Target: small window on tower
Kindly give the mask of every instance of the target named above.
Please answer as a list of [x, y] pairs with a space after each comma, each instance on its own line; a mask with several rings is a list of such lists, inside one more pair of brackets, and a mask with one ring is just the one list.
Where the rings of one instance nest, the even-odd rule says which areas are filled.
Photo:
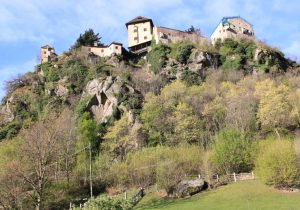
[[103, 53], [104, 51], [102, 48], [101, 52]]
[[138, 40], [138, 37], [134, 37], [134, 40]]
[[148, 39], [147, 38], [147, 36], [144, 36], [144, 40]]
[[144, 31], [147, 31], [147, 28], [144, 28]]
[[139, 30], [136, 28], [135, 27], [134, 32], [137, 32]]
[[118, 49], [118, 46], [116, 46], [115, 49]]

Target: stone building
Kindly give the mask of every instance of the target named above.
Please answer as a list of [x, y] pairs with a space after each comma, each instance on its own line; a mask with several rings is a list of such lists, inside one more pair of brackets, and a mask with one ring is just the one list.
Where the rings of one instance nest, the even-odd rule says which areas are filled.
[[200, 39], [205, 39], [205, 38], [196, 33], [191, 33], [178, 30], [160, 26], [154, 26], [152, 19], [147, 18], [145, 17], [139, 16], [126, 23], [128, 34], [128, 47], [131, 52], [138, 54], [142, 54], [147, 52], [150, 45], [153, 39], [154, 39], [156, 43], [159, 43], [160, 41], [165, 44], [169, 44], [183, 40], [189, 40], [194, 42]]
[[57, 56], [55, 52], [55, 49], [52, 47], [48, 45], [44, 45], [46, 46], [42, 46], [40, 50], [40, 63], [43, 63], [51, 61], [52, 58]]
[[199, 35], [201, 34], [196, 33], [192, 33], [174, 29], [169, 28], [160, 26], [154, 26], [153, 31], [153, 36], [155, 40], [155, 41], [157, 45], [160, 41], [161, 42], [168, 45], [169, 44], [184, 40], [188, 40], [192, 42], [196, 42], [202, 39], [206, 39], [203, 37]]
[[254, 34], [253, 25], [241, 17], [239, 16], [235, 16], [233, 17], [224, 17], [218, 25], [214, 31], [211, 36], [211, 41], [214, 45], [219, 38], [222, 41], [227, 38], [250, 38], [254, 37]]
[[102, 45], [98, 46], [96, 43], [93, 47], [85, 46], [82, 47], [84, 51], [87, 51], [96, 55], [100, 57], [108, 57], [114, 54], [117, 55], [121, 55], [122, 53], [122, 47], [123, 47], [121, 43], [115, 42], [110, 43], [112, 44], [106, 45]]
[[128, 50], [137, 54], [141, 54], [145, 52], [147, 52], [148, 47], [151, 45], [153, 30], [154, 25], [152, 19], [147, 18], [140, 16], [139, 16], [126, 23], [126, 25], [128, 33]]

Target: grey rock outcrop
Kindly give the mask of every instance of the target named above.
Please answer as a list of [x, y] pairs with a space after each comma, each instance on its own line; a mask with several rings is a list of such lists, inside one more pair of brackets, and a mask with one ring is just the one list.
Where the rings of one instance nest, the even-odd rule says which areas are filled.
[[88, 82], [84, 96], [86, 96], [90, 97], [87, 107], [92, 113], [97, 121], [100, 122], [106, 122], [108, 117], [112, 115], [113, 113], [114, 108], [118, 106], [118, 101], [116, 95], [120, 92], [121, 86], [121, 85], [118, 78], [114, 79], [110, 76], [103, 80], [99, 79], [95, 79], [89, 82]]
[[219, 66], [218, 61], [219, 60], [218, 56], [212, 53], [202, 51], [198, 50], [194, 50], [192, 54], [191, 55], [191, 61], [192, 61], [189, 65], [190, 69], [191, 69], [195, 71], [202, 71], [206, 69], [211, 68], [215, 69]]
[[60, 84], [58, 84], [55, 89], [54, 91], [56, 95], [60, 97], [67, 96], [69, 92], [69, 90], [64, 86]]
[[203, 179], [199, 178], [192, 180], [186, 180], [179, 182], [176, 188], [176, 190], [173, 194], [173, 197], [188, 197], [200, 192], [201, 191], [207, 188], [207, 184]]
[[15, 117], [13, 113], [10, 108], [10, 105], [13, 101], [13, 97], [11, 96], [6, 102], [4, 106], [2, 106], [0, 110], [0, 114], [2, 115], [4, 123], [8, 123], [14, 120]]

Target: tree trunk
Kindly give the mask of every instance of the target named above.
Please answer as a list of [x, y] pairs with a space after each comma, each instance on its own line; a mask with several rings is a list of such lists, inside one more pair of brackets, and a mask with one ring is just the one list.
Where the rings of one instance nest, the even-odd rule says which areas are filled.
[[280, 141], [281, 137], [279, 133], [277, 128], [274, 129], [277, 136]]

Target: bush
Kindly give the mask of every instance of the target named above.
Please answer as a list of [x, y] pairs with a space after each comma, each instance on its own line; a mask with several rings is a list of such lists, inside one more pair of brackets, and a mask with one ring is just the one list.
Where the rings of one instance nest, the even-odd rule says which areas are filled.
[[283, 139], [279, 140], [270, 139], [260, 143], [259, 148], [258, 156], [256, 160], [256, 167], [255, 169], [258, 177], [263, 180], [266, 184], [270, 185], [274, 185], [276, 187], [288, 187], [296, 185], [299, 185], [299, 176], [296, 165], [296, 156], [295, 152], [294, 143], [290, 140]]
[[85, 207], [88, 209], [98, 209], [98, 208], [102, 210], [129, 210], [133, 209], [133, 203], [130, 199], [126, 200], [121, 198], [110, 198], [102, 196], [100, 196], [96, 198], [88, 201], [89, 202], [85, 203]]
[[188, 71], [184, 71], [181, 76], [181, 80], [182, 80], [189, 86], [196, 85], [200, 85], [202, 81], [201, 76], [198, 74], [189, 70]]
[[145, 148], [142, 150], [134, 153], [130, 153], [126, 155], [125, 161], [119, 163], [113, 164], [110, 170], [111, 183], [117, 186], [135, 187], [148, 186], [156, 183], [168, 192], [171, 192], [177, 183], [184, 179], [185, 175], [196, 175], [200, 173], [202, 162], [202, 158], [203, 154], [201, 149], [197, 146], [182, 146], [174, 148], [166, 147]]
[[249, 141], [242, 136], [238, 131], [230, 130], [224, 130], [219, 132], [219, 133], [216, 137], [216, 141], [213, 149], [212, 160], [216, 167], [216, 170], [223, 174], [225, 173], [227, 174], [234, 173], [247, 172], [251, 170], [253, 166], [252, 153], [252, 147]]
[[167, 62], [168, 57], [167, 57], [170, 52], [170, 48], [169, 47], [165, 45], [160, 43], [160, 44], [153, 46], [150, 52], [148, 53], [147, 58], [148, 62], [150, 65], [150, 69], [155, 73], [159, 73], [162, 68], [166, 65], [166, 60]]
[[176, 43], [172, 45], [171, 46], [171, 50], [170, 57], [174, 58], [175, 59], [179, 62], [185, 64], [187, 63], [190, 56], [192, 52], [192, 49], [195, 48], [193, 44], [189, 42], [183, 41], [181, 42]]

